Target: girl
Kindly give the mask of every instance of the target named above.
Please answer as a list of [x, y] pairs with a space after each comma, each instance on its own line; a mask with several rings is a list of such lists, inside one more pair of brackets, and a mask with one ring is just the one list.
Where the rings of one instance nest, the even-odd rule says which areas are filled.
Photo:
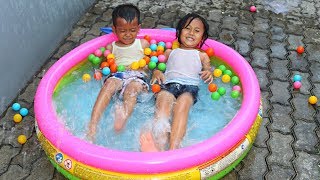
[[[180, 48], [165, 51], [165, 56], [168, 57], [166, 70], [164, 74], [158, 70], [154, 70], [151, 83], [157, 81], [162, 87], [161, 91], [157, 94], [156, 101], [156, 109], [152, 133], [150, 132], [142, 133], [140, 138], [141, 150], [147, 152], [161, 151], [165, 150], [168, 139], [169, 139], [169, 148], [170, 150], [179, 148], [181, 142], [185, 134], [189, 111], [193, 104], [196, 103], [198, 94], [200, 80], [203, 79], [206, 83], [210, 83], [213, 79], [210, 64], [210, 60], [207, 54], [198, 50], [199, 46], [201, 48], [208, 36], [208, 31], [209, 27], [204, 18], [196, 14], [192, 13], [183, 17], [178, 23], [176, 30], [176, 36], [180, 44]], [[172, 114], [172, 121], [171, 132], [169, 121]]]

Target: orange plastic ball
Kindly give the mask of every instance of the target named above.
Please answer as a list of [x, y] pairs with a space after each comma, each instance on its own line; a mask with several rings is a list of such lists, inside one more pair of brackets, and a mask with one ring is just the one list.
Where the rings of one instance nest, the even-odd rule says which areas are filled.
[[161, 88], [159, 84], [153, 84], [152, 87], [152, 91], [153, 93], [157, 93], [161, 91]]
[[146, 56], [145, 55], [143, 59], [146, 61], [146, 64], [149, 64], [150, 60], [150, 57]]
[[115, 60], [112, 58], [108, 59], [107, 58], [107, 62], [110, 66], [114, 64], [115, 64]]
[[152, 51], [150, 54], [151, 58], [153, 56], [157, 56], [157, 52], [156, 51]]
[[94, 78], [97, 80], [101, 80], [102, 78], [102, 73], [100, 71], [96, 71], [94, 74]]
[[304, 53], [304, 47], [302, 46], [298, 46], [296, 50], [297, 52], [297, 53], [301, 54]]
[[213, 48], [208, 48], [206, 51], [207, 55], [210, 57], [214, 55], [214, 51]]
[[144, 38], [146, 40], [149, 42], [151, 41], [151, 37], [149, 35], [145, 35]]
[[157, 50], [156, 53], [157, 51], [157, 55], [161, 55], [165, 53], [164, 52], [163, 50]]
[[116, 64], [112, 64], [110, 67], [111, 72], [113, 73], [117, 72], [117, 65]]
[[106, 67], [109, 67], [109, 63], [105, 61], [101, 63], [100, 68], [104, 69], [102, 68]]
[[212, 83], [208, 85], [208, 90], [211, 92], [213, 92], [217, 91], [217, 87], [218, 88], [216, 84]]

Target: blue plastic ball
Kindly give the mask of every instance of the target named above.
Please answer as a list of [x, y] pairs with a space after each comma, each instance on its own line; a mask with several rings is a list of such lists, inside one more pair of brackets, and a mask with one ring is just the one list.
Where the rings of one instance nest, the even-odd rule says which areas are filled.
[[151, 43], [150, 48], [152, 51], [156, 51], [157, 49], [157, 45], [156, 44], [152, 44]]
[[12, 105], [12, 109], [15, 111], [19, 111], [21, 107], [19, 103], [15, 103]]
[[102, 74], [106, 76], [110, 74], [110, 72], [111, 72], [109, 67], [104, 67], [102, 70]]
[[152, 56], [150, 59], [150, 61], [157, 63], [158, 61], [158, 57], [156, 56]]
[[165, 48], [166, 45], [165, 42], [161, 41], [158, 43], [158, 46], [163, 46]]
[[20, 111], [20, 115], [22, 116], [26, 116], [28, 113], [28, 109], [24, 108], [21, 108]]
[[300, 83], [302, 79], [301, 75], [296, 74], [295, 76], [294, 74], [293, 80], [294, 82], [299, 81]]

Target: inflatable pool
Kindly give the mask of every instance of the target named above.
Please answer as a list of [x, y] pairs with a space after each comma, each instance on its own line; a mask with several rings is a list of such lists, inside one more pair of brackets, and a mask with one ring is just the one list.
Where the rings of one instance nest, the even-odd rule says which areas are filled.
[[[240, 79], [242, 86], [242, 91], [243, 97], [241, 106], [239, 110], [230, 122], [220, 131], [210, 138], [194, 145], [171, 151], [151, 153], [133, 152], [129, 152], [114, 150], [93, 144], [74, 136], [65, 128], [63, 123], [58, 118], [52, 102], [52, 97], [61, 78], [73, 68], [82, 62], [91, 53], [100, 47], [116, 40], [115, 34], [108, 34], [92, 40], [79, 46], [64, 56], [49, 69], [41, 81], [38, 87], [35, 98], [34, 107], [36, 123], [37, 136], [43, 148], [52, 164], [64, 175], [70, 179], [184, 179], [208, 179], [206, 178], [218, 179], [222, 177], [232, 170], [243, 159], [250, 149], [255, 139], [262, 120], [261, 115], [260, 91], [258, 82], [254, 72], [246, 60], [235, 51], [227, 46], [210, 39], [207, 40], [205, 49], [209, 47], [214, 48], [215, 56], [220, 58], [233, 69]], [[165, 30], [151, 29], [141, 29], [138, 37], [141, 38], [147, 35], [158, 41], [173, 41], [175, 38], [175, 32]]]

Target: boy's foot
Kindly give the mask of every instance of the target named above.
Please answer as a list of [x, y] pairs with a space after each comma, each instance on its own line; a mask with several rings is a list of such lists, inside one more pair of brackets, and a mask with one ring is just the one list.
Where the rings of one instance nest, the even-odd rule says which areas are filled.
[[120, 131], [122, 130], [126, 121], [126, 118], [125, 111], [122, 105], [116, 105], [115, 108], [115, 120], [114, 127], [115, 131], [119, 132]]
[[149, 132], [147, 133], [145, 133], [140, 136], [140, 150], [143, 152], [158, 152], [159, 150], [157, 148], [151, 133]]

